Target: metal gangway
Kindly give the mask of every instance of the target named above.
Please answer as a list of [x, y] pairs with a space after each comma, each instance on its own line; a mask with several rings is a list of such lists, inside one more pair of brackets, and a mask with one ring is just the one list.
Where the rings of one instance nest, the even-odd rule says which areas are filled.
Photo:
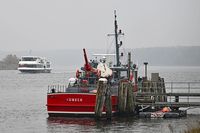
[[138, 99], [142, 97], [143, 99], [143, 101], [139, 100], [136, 100], [136, 103], [134, 104], [144, 106], [165, 107], [163, 106], [171, 107], [175, 107], [179, 108], [180, 107], [184, 107], [193, 108], [200, 107], [200, 82], [169, 82], [157, 83], [159, 82], [153, 83], [151, 81], [151, 84], [158, 84], [156, 85], [145, 85], [145, 83], [143, 83], [143, 86], [135, 93], [136, 97], [136, 99], [138, 98]]

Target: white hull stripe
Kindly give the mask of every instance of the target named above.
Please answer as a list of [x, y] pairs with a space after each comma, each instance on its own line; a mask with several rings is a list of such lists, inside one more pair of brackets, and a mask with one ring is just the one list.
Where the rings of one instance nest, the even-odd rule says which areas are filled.
[[[62, 111], [64, 112], [60, 111], [48, 111], [48, 113], [52, 113], [57, 114], [55, 113], [62, 114], [95, 114], [95, 112], [72, 112], [66, 111], [68, 112], [64, 111], [66, 112]], [[115, 113], [117, 111], [112, 111], [112, 113]], [[102, 114], [106, 114], [106, 112], [102, 112]]]

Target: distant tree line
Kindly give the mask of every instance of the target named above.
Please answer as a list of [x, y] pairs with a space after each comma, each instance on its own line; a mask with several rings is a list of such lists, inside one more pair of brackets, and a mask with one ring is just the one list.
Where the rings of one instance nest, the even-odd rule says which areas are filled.
[[0, 62], [0, 70], [17, 70], [18, 66], [19, 58], [15, 55], [10, 54], [8, 55], [1, 61]]
[[163, 66], [200, 66], [200, 46], [188, 46], [184, 47], [166, 47], [144, 48], [136, 49], [133, 51], [133, 55], [134, 59], [138, 61], [139, 64], [143, 64], [143, 62], [148, 61], [150, 65]]

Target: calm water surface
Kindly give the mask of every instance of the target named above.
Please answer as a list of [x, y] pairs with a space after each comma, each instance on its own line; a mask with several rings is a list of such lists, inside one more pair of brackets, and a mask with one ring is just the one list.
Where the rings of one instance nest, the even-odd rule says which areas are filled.
[[[64, 70], [56, 71], [55, 70], [49, 74], [23, 74], [17, 71], [0, 71], [0, 132], [5, 133], [54, 133], [56, 132], [60, 133], [67, 132], [130, 132], [141, 133], [145, 132], [152, 133], [165, 133], [176, 132], [178, 133], [191, 126], [192, 124], [200, 119], [200, 110], [198, 109], [189, 110], [189, 114], [186, 118], [172, 119], [138, 119], [133, 117], [125, 118], [115, 118], [111, 121], [102, 120], [98, 122], [91, 118], [49, 118], [46, 109], [46, 100], [47, 86], [51, 84], [67, 84], [67, 79], [75, 74]], [[200, 81], [200, 67], [149, 67], [149, 76], [151, 72], [159, 72], [161, 77], [165, 77], [165, 81]], [[142, 70], [138, 73], [143, 74]]]

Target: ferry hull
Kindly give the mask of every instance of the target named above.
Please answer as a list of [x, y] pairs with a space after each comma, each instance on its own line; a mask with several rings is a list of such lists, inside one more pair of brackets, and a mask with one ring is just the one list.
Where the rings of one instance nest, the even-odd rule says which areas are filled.
[[23, 73], [50, 73], [51, 71], [51, 69], [22, 69], [18, 68], [19, 71]]
[[[84, 93], [52, 93], [47, 95], [47, 108], [49, 116], [94, 116], [95, 112], [96, 96], [96, 94]], [[111, 96], [112, 102], [112, 113], [116, 113], [117, 109], [117, 96]], [[105, 106], [102, 113], [105, 114]]]

